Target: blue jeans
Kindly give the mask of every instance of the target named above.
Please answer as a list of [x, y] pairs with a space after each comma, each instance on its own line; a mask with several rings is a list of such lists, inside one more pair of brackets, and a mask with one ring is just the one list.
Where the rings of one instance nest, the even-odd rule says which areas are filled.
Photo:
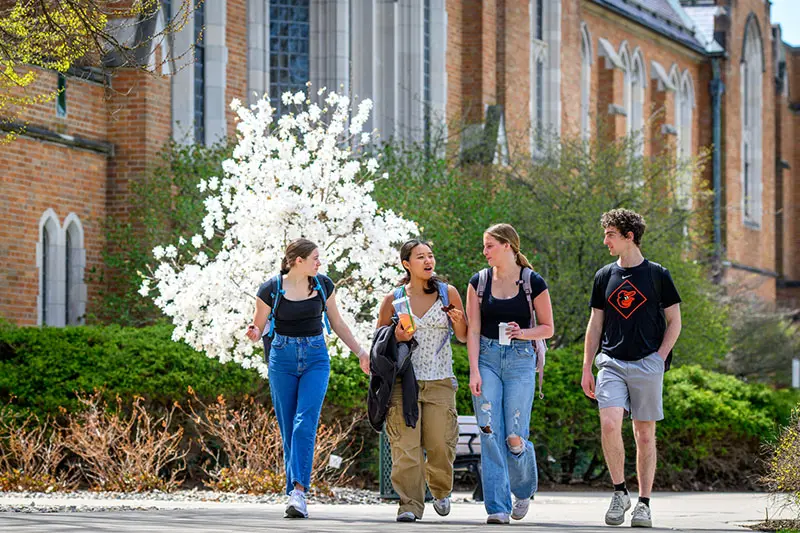
[[[536, 356], [530, 341], [513, 340], [511, 345], [500, 345], [498, 341], [481, 336], [480, 341], [479, 370], [482, 381], [481, 396], [472, 398], [478, 425], [481, 430], [481, 459], [484, 502], [487, 513], [511, 513], [512, 505], [511, 494], [521, 499], [530, 498], [538, 488], [538, 473], [534, 445], [528, 440], [531, 413], [535, 389]], [[514, 436], [520, 437], [522, 444], [520, 453], [513, 453], [506, 439]]]
[[302, 485], [307, 491], [310, 487], [316, 435], [321, 409], [327, 389], [330, 371], [330, 360], [323, 334], [311, 337], [288, 337], [275, 333], [269, 356], [269, 379], [271, 396], [283, 441], [284, 461], [288, 493], [293, 489], [295, 483]]

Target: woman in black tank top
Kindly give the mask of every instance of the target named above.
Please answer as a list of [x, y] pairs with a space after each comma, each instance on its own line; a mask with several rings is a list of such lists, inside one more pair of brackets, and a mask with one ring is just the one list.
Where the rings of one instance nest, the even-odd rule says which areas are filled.
[[[469, 283], [467, 295], [467, 310], [469, 329], [467, 343], [470, 367], [470, 386], [476, 418], [481, 431], [481, 458], [484, 501], [489, 523], [509, 523], [509, 518], [520, 519], [527, 513], [531, 497], [539, 487], [535, 450], [528, 439], [531, 412], [534, 394], [537, 356], [531, 341], [550, 338], [553, 334], [552, 310], [546, 283], [537, 273], [533, 272], [527, 259], [520, 251], [520, 239], [514, 228], [507, 224], [498, 224], [487, 229], [484, 235], [484, 254], [490, 266], [482, 276], [478, 272]], [[528, 281], [530, 288], [530, 296], [538, 325], [533, 325], [528, 299], [523, 288]], [[531, 272], [528, 280], [522, 278], [523, 273]]]

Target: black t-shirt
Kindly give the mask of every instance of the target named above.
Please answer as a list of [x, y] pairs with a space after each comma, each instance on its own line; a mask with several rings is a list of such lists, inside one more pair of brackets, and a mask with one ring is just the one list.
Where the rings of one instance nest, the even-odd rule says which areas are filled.
[[[668, 270], [662, 267], [657, 269], [661, 276], [661, 299], [659, 303], [653, 276], [658, 275], [645, 259], [640, 265], [630, 268], [622, 268], [616, 262], [599, 270], [595, 276], [590, 306], [604, 311], [603, 330], [600, 347], [600, 351], [614, 358], [627, 361], [640, 360], [656, 352], [661, 344], [666, 326], [660, 310], [681, 302], [680, 297]], [[604, 278], [608, 279], [607, 285], [602, 287]], [[610, 273], [604, 275], [606, 269], [610, 269]]]
[[[323, 331], [322, 317], [323, 303], [319, 294], [315, 293], [307, 299], [296, 301], [290, 300], [284, 295], [280, 298], [275, 315], [275, 331], [280, 334], [291, 337], [306, 337], [320, 335]], [[277, 277], [273, 277], [259, 287], [256, 295], [272, 309], [277, 287]], [[318, 275], [328, 298], [334, 293], [334, 284], [326, 275]], [[265, 327], [265, 332], [269, 332], [269, 322]]]
[[[490, 272], [488, 277], [481, 307], [481, 335], [490, 339], [499, 339], [499, 324], [503, 322], [517, 322], [522, 329], [528, 329], [531, 319], [530, 310], [524, 290], [523, 284], [520, 282], [517, 295], [507, 299], [500, 299], [493, 297], [491, 293], [492, 285], [492, 273]], [[532, 301], [547, 288], [547, 284], [538, 273], [532, 272], [531, 279]], [[470, 279], [470, 283], [477, 292], [479, 280], [479, 272]], [[520, 268], [520, 281], [523, 272]]]

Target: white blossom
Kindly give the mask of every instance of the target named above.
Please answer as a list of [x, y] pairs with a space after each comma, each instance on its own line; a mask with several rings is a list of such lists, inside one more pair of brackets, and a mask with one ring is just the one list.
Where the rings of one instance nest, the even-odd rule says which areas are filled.
[[[281, 96], [284, 105], [297, 105], [296, 115], [283, 114], [275, 130], [275, 112], [266, 96], [247, 108], [237, 101], [230, 103], [239, 118], [237, 129], [238, 142], [231, 158], [222, 163], [223, 175], [199, 182], [198, 188], [204, 194], [205, 218], [190, 241], [195, 250], [207, 243], [221, 243], [212, 254], [203, 250], [181, 255], [171, 243], [152, 250], [157, 263], [152, 280], [144, 279], [139, 294], [149, 295], [176, 326], [172, 336], [222, 362], [232, 361], [267, 376], [259, 343], [251, 343], [243, 334], [252, 316], [258, 286], [277, 273], [286, 243], [301, 236], [318, 243], [323, 264], [321, 271], [348, 272], [346, 280], [337, 281], [336, 294], [338, 309], [363, 346], [367, 346], [373, 330], [379, 304], [401, 275], [397, 257], [397, 246], [417, 231], [416, 224], [389, 210], [380, 210], [371, 195], [374, 185], [369, 177], [379, 168], [376, 159], [354, 160], [355, 149], [347, 135], [359, 135], [372, 107], [371, 101], [362, 101], [352, 117], [349, 98], [331, 91], [325, 98], [325, 108], [309, 102], [306, 93], [286, 93]], [[344, 354], [348, 350], [336, 339], [332, 346]], [[370, 134], [360, 134], [361, 142], [369, 142]]]
[[144, 297], [148, 297], [151, 289], [150, 288], [150, 284], [151, 280], [146, 278], [142, 282], [142, 284], [138, 292], [140, 295]]

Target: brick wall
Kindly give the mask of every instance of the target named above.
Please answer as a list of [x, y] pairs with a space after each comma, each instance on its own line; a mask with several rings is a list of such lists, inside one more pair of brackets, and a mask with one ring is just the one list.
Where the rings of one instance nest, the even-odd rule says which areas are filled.
[[676, 44], [653, 31], [614, 14], [586, 0], [562, 0], [562, 134], [578, 133], [580, 126], [581, 22], [586, 23], [591, 37], [593, 56], [591, 75], [590, 106], [593, 129], [597, 120], [608, 122], [616, 137], [624, 135], [628, 118], [620, 115], [612, 116], [608, 113], [609, 103], [623, 107], [623, 73], [619, 69], [607, 69], [605, 58], [599, 56], [598, 39], [603, 38], [610, 42], [617, 52], [625, 41], [630, 52], [641, 49], [647, 81], [643, 103], [645, 127], [645, 156], [674, 144], [674, 139], [663, 137], [661, 124], [674, 125], [674, 94], [670, 91], [658, 90], [656, 82], [652, 78], [651, 61], [658, 61], [668, 72], [674, 64], [682, 74], [687, 69], [693, 81], [696, 104], [693, 113], [692, 149], [695, 154], [711, 143], [710, 103], [707, 84], [709, 66], [705, 58], [690, 49]]
[[460, 0], [446, 0], [447, 22], [447, 41], [446, 60], [447, 88], [446, 119], [452, 134], [457, 134], [460, 127], [464, 108], [464, 89], [463, 85], [468, 77], [465, 68], [466, 62], [464, 44], [466, 40], [463, 30], [465, 23], [465, 9], [468, 2]]
[[[83, 224], [87, 271], [93, 268], [102, 270], [101, 252], [105, 244], [103, 225], [105, 214], [107, 159], [105, 155], [89, 151], [31, 139], [23, 136], [2, 147], [0, 155], [0, 265], [0, 316], [22, 325], [36, 325], [38, 316], [37, 299], [39, 291], [39, 272], [36, 262], [36, 244], [39, 239], [39, 221], [47, 209], [54, 209], [61, 226], [68, 214], [75, 213]], [[55, 99], [23, 109], [18, 119], [30, 126], [93, 140], [103, 140], [108, 136], [103, 87], [99, 84], [67, 76], [67, 116], [62, 118], [57, 117]], [[57, 74], [37, 69], [38, 79], [28, 90], [28, 94], [45, 94], [57, 89]], [[97, 293], [97, 286], [89, 286], [89, 310], [91, 300]]]
[[[101, 253], [105, 243], [104, 229], [107, 161], [104, 155], [22, 137], [14, 141], [0, 152], [0, 259], [0, 316], [20, 325], [36, 325], [38, 316], [37, 299], [39, 291], [39, 270], [36, 263], [36, 244], [39, 239], [39, 221], [47, 209], [54, 209], [61, 226], [68, 214], [75, 213], [82, 223], [86, 253], [86, 274], [94, 268], [102, 271]], [[87, 311], [91, 311], [91, 303], [98, 290], [97, 285], [89, 285]]]
[[130, 182], [142, 177], [149, 167], [156, 163], [160, 152], [170, 137], [171, 132], [170, 91], [169, 79], [136, 70], [121, 70], [115, 74], [112, 85], [108, 92], [108, 131], [110, 140], [115, 144], [116, 151], [109, 167], [107, 198], [108, 213], [113, 216], [125, 216], [129, 210]]
[[[730, 9], [730, 30], [726, 35], [728, 55], [723, 68], [723, 78], [726, 90], [723, 100], [723, 170], [725, 185], [723, 212], [726, 237], [724, 242], [728, 258], [732, 261], [768, 271], [775, 271], [775, 117], [775, 90], [773, 73], [772, 42], [769, 19], [769, 7], [761, 0], [739, 0]], [[745, 226], [742, 215], [742, 181], [741, 138], [742, 116], [740, 67], [746, 20], [751, 12], [757, 17], [761, 34], [765, 60], [762, 91], [763, 98], [762, 119], [762, 179], [763, 187], [761, 228], [756, 230]], [[775, 278], [747, 272], [730, 270], [729, 281], [746, 286], [748, 290], [769, 301], [774, 301], [776, 296]]]
[[[524, 152], [529, 152], [530, 111], [530, 38], [531, 40], [529, 4], [527, 0], [506, 0], [503, 11], [503, 25], [498, 27], [498, 40], [502, 45], [502, 53], [498, 53], [498, 103], [504, 104], [507, 134], [512, 152], [515, 146]], [[502, 68], [502, 78], [499, 72]]]
[[228, 62], [226, 70], [226, 106], [227, 134], [232, 138], [235, 134], [235, 115], [228, 105], [232, 99], [237, 98], [246, 103], [248, 98], [247, 91], [247, 10], [246, 0], [228, 0], [226, 7], [227, 18], [226, 25], [226, 45], [228, 49]]

